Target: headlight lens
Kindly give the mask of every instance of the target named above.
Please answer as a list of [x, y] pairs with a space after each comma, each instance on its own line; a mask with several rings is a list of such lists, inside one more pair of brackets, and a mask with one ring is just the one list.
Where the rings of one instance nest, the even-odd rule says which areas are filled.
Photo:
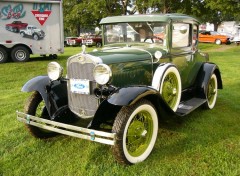
[[93, 71], [93, 74], [95, 79], [98, 84], [102, 85], [107, 84], [110, 80], [112, 76], [112, 72], [109, 66], [108, 66], [104, 64], [100, 64], [96, 66], [95, 67]]
[[62, 75], [63, 71], [63, 68], [56, 62], [50, 62], [48, 65], [47, 71], [48, 73], [49, 78], [54, 81], [55, 80], [59, 79]]

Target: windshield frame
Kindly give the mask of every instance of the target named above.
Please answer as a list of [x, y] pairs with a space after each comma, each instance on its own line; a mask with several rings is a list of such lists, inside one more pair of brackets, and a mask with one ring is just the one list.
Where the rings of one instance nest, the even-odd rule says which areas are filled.
[[[167, 48], [168, 44], [168, 23], [164, 22], [151, 22], [143, 21], [141, 22], [119, 22], [115, 23], [103, 24], [102, 28], [103, 34], [102, 32], [103, 42], [104, 46], [122, 46], [126, 45], [143, 46], [149, 45], [162, 48]], [[116, 36], [115, 40], [112, 39]], [[145, 31], [145, 35], [143, 34]]]

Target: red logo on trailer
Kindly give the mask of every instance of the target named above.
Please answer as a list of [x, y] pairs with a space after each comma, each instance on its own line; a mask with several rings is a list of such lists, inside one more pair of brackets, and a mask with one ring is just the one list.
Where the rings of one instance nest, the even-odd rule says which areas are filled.
[[37, 10], [32, 10], [32, 12], [35, 17], [39, 22], [41, 25], [45, 25], [44, 24], [50, 15], [51, 13], [51, 11], [47, 11], [41, 12]]

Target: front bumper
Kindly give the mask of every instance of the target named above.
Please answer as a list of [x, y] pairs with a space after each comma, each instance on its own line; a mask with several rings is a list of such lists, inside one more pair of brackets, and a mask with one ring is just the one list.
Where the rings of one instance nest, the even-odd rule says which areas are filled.
[[17, 111], [17, 120], [24, 123], [44, 129], [58, 133], [67, 135], [88, 140], [97, 142], [110, 145], [114, 145], [115, 143], [115, 133], [112, 133], [100, 131], [84, 128], [78, 126], [70, 125], [53, 121], [40, 118], [27, 114], [20, 112]]

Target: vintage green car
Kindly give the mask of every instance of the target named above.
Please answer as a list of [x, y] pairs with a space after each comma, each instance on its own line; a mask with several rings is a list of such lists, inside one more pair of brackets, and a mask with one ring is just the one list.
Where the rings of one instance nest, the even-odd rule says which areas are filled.
[[108, 17], [101, 20], [101, 30], [103, 41], [103, 48], [86, 54], [84, 47], [82, 52], [69, 58], [67, 62], [67, 77], [62, 77], [63, 69], [56, 61], [48, 64], [48, 76], [39, 76], [30, 80], [23, 86], [22, 91], [33, 93], [25, 107], [25, 112], [17, 112], [17, 117], [19, 121], [25, 122], [32, 135], [39, 138], [46, 138], [54, 136], [59, 133], [98, 142], [111, 145], [113, 153], [117, 161], [123, 164], [133, 164], [144, 161], [152, 151], [157, 137], [160, 118], [166, 119], [173, 117], [186, 115], [201, 106], [211, 110], [215, 105], [218, 89], [222, 89], [222, 83], [220, 71], [216, 64], [209, 62], [208, 54], [204, 54], [198, 50], [198, 39], [199, 23], [195, 18], [181, 14], [156, 14], [152, 15], [139, 15]]

